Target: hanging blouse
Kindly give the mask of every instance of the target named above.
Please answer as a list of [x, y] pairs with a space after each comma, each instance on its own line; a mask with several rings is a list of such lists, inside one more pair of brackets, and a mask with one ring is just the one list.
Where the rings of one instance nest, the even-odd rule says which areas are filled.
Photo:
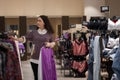
[[120, 30], [120, 19], [119, 19], [116, 21], [117, 20], [113, 21], [109, 18], [108, 21], [108, 30], [112, 30], [117, 29], [115, 30]]
[[84, 41], [80, 41], [80, 42], [77, 40], [76, 39], [73, 43], [73, 53], [74, 55], [78, 55], [82, 56], [86, 55], [86, 54], [88, 50], [85, 42]]

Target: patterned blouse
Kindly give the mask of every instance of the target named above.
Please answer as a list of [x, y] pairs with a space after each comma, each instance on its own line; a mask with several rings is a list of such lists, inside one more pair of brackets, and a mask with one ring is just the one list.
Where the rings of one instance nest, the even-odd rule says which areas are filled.
[[45, 42], [52, 42], [53, 40], [53, 35], [46, 32], [45, 34], [40, 34], [38, 30], [33, 30], [33, 31], [29, 33], [25, 36], [26, 40], [32, 41], [35, 46], [34, 49], [34, 51], [31, 57], [32, 59], [39, 60], [40, 49], [44, 46]]

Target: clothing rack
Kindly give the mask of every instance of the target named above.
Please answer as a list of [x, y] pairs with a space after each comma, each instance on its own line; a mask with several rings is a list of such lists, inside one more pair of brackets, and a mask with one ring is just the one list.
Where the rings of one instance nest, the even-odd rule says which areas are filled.
[[[74, 69], [73, 66], [74, 61], [76, 61], [75, 64], [78, 63], [81, 65], [82, 65], [82, 62], [83, 64], [86, 59], [84, 54], [84, 56], [79, 56], [81, 55], [78, 56], [73, 54], [73, 43], [70, 38], [68, 39], [61, 39], [60, 41], [61, 45], [60, 49], [61, 47], [64, 48], [60, 51], [61, 53], [60, 52], [61, 56], [61, 68], [62, 68], [61, 72], [64, 71], [64, 76], [67, 77], [65, 76], [78, 77], [85, 77], [85, 72], [87, 69], [87, 65], [86, 67], [87, 63], [86, 62], [84, 67], [83, 67], [83, 71], [81, 72], [78, 71], [78, 69]], [[85, 35], [82, 35], [85, 33], [77, 31], [76, 34], [81, 34], [77, 37], [79, 37], [79, 40], [86, 40]], [[67, 76], [66, 74], [66, 70], [69, 70], [69, 74]], [[65, 34], [64, 37], [62, 38], [65, 38]], [[86, 47], [88, 47], [87, 44]], [[85, 54], [87, 54], [86, 52]], [[76, 36], [75, 37], [76, 39]], [[62, 47], [63, 46], [65, 47]], [[85, 70], [84, 68], [85, 67]]]
[[[106, 79], [105, 80], [110, 80], [112, 76], [112, 74], [114, 73], [112, 69], [112, 62], [114, 62], [110, 58], [106, 58], [103, 56], [102, 52], [101, 53], [100, 56], [101, 56], [101, 69], [102, 71], [105, 71], [105, 68], [108, 73], [108, 78], [106, 77]], [[99, 34], [101, 36], [102, 39], [102, 36], [104, 36], [104, 34], [106, 35], [106, 33], [108, 34], [110, 34], [110, 32], [112, 32], [112, 31], [109, 31], [107, 30], [106, 33], [103, 34], [103, 33], [98, 33], [102, 31], [95, 31], [93, 30], [95, 33], [94, 34]], [[119, 30], [112, 30], [116, 32], [119, 34], [119, 37], [120, 37], [120, 31]], [[114, 33], [111, 34], [112, 37], [114, 36]], [[115, 37], [118, 36], [117, 34]], [[120, 39], [119, 39], [119, 42], [120, 42]], [[105, 78], [105, 77], [102, 77], [102, 78]], [[91, 31], [92, 32], [92, 30]], [[101, 34], [101, 35], [100, 34]], [[101, 44], [101, 43], [100, 44]], [[102, 45], [101, 45], [102, 46]], [[102, 51], [102, 50], [101, 51]], [[89, 80], [89, 79], [88, 80]]]
[[[71, 63], [72, 59], [71, 55], [72, 53], [72, 44], [70, 40], [65, 40], [67, 39], [63, 40], [62, 43], [60, 40], [60, 48], [59, 46], [60, 50], [60, 56], [61, 56], [60, 60], [61, 64], [60, 62], [61, 66], [61, 74], [62, 72], [63, 71], [64, 71], [64, 75], [65, 77], [69, 75], [70, 77], [71, 75], [71, 65], [72, 61]], [[66, 70], [69, 70], [69, 74], [66, 75]], [[62, 49], [61, 50], [61, 48], [62, 48]]]
[[23, 75], [22, 77], [22, 75], [21, 68], [18, 55], [15, 42], [11, 40], [8, 38], [8, 35], [5, 31], [4, 33], [0, 33], [0, 62], [1, 60], [0, 66], [1, 64], [0, 69], [0, 80], [10, 80], [8, 79], [17, 80], [22, 80]]

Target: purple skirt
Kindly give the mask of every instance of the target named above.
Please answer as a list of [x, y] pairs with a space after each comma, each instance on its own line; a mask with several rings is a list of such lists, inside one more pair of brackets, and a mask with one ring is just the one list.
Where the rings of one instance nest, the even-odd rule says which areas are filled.
[[55, 63], [53, 55], [53, 49], [51, 48], [47, 48], [43, 47], [42, 49], [41, 47], [42, 61], [42, 74], [43, 80], [57, 80], [56, 71]]

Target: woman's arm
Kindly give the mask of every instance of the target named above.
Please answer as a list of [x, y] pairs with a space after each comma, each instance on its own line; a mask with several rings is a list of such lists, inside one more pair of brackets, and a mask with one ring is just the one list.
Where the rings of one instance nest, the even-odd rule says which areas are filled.
[[23, 37], [17, 38], [13, 36], [10, 36], [10, 39], [18, 41], [24, 43], [25, 42], [25, 38]]
[[9, 38], [10, 38], [17, 41], [24, 43], [29, 40], [29, 41], [33, 41], [34, 34], [33, 36], [34, 31], [30, 32], [29, 32], [24, 36], [19, 37], [21, 38], [17, 38], [13, 36], [9, 36]]

